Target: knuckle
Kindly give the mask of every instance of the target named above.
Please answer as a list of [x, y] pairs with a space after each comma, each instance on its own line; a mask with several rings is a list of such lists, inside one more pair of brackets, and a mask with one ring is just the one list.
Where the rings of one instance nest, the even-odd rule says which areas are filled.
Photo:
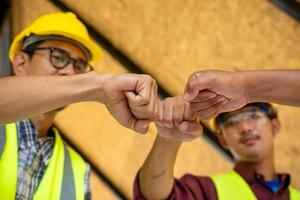
[[144, 73], [143, 78], [148, 81], [152, 81], [153, 80], [151, 76], [147, 74], [145, 74]]

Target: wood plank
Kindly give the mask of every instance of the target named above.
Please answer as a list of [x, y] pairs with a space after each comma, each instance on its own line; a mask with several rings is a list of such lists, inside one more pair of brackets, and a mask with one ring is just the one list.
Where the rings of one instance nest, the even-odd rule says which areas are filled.
[[[135, 174], [142, 163], [151, 147], [155, 134], [155, 130], [152, 126], [150, 133], [146, 136], [141, 136], [120, 126], [107, 112], [104, 106], [94, 103], [88, 103], [71, 106], [57, 116], [56, 125], [64, 131], [66, 137], [80, 149], [93, 163], [99, 169], [107, 175], [116, 186], [130, 199], [132, 198], [132, 186]], [[13, 22], [14, 36], [19, 32], [34, 19], [39, 16], [46, 13], [59, 11], [49, 1], [25, 0], [13, 2]], [[187, 151], [184, 146], [179, 155], [178, 164], [176, 168], [176, 172], [177, 176], [183, 175], [186, 169], [195, 170], [196, 166], [193, 162], [193, 156], [182, 156], [194, 147], [199, 154], [203, 154], [207, 160], [211, 157], [220, 157], [218, 163], [219, 169], [223, 166], [230, 166], [230, 163], [220, 156], [218, 152], [209, 145], [205, 140], [201, 141], [199, 140], [193, 145], [187, 145]], [[126, 70], [116, 61], [106, 54], [102, 60], [94, 68], [100, 73], [126, 73]], [[95, 174], [92, 174], [90, 181], [92, 185], [93, 199], [114, 199], [113, 195], [110, 190], [102, 182], [98, 180]], [[206, 162], [207, 167], [201, 169], [209, 168], [213, 172], [218, 170], [217, 168], [211, 167], [212, 161]], [[207, 148], [212, 149], [212, 153], [205, 153]], [[185, 163], [190, 163], [189, 168], [183, 167]]]
[[[283, 68], [288, 69], [299, 69], [300, 63], [300, 25], [289, 16], [267, 1], [256, 0], [240, 2], [239, 0], [205, 0], [199, 1], [195, 0], [154, 1], [125, 0], [119, 1], [104, 1], [90, 0], [88, 4], [83, 0], [79, 0], [75, 3], [70, 0], [62, 0], [69, 6], [76, 11], [99, 31], [100, 31], [116, 46], [142, 67], [142, 69], [152, 75], [165, 88], [173, 95], [182, 94], [188, 75], [197, 70], [211, 69], [234, 70], [232, 71], [259, 69]], [[300, 117], [299, 108], [290, 108], [279, 106], [280, 113], [283, 128], [276, 141], [276, 154], [277, 168], [281, 171], [289, 171], [293, 177], [298, 177], [300, 166], [299, 126], [296, 122]], [[293, 184], [300, 189], [300, 179], [292, 178]]]

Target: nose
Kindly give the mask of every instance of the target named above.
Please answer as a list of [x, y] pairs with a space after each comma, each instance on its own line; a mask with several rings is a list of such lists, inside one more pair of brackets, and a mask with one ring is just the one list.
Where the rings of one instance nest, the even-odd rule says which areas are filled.
[[73, 62], [70, 62], [67, 66], [63, 68], [58, 70], [58, 75], [72, 75], [76, 74], [75, 69], [74, 71], [74, 66]]
[[239, 123], [239, 128], [240, 132], [245, 132], [246, 130], [246, 132], [253, 129], [253, 124], [248, 120], [246, 119], [248, 118], [243, 118]]

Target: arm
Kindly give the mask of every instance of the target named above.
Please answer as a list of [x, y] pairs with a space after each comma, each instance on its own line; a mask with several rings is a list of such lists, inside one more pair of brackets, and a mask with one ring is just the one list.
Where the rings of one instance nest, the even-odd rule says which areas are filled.
[[281, 71], [271, 70], [269, 71], [256, 71], [241, 73], [241, 79], [244, 80], [245, 86], [245, 96], [248, 102], [256, 102], [260, 101], [267, 102], [272, 102], [280, 104], [288, 105], [293, 106], [300, 106], [300, 70], [283, 70]]
[[137, 95], [133, 100], [146, 105], [154, 98], [156, 99], [156, 94], [151, 93], [152, 87], [156, 86], [155, 82], [149, 75], [125, 74], [116, 75], [100, 74], [94, 72], [90, 72], [85, 74], [70, 76], [24, 76], [0, 78], [0, 123], [6, 123], [29, 117], [38, 114], [43, 113], [73, 103], [84, 101], [97, 101], [105, 104], [107, 108], [116, 120], [124, 126], [139, 132], [145, 133], [148, 130], [149, 120], [139, 120], [134, 117], [129, 107], [125, 92], [130, 91]]
[[88, 74], [72, 76], [23, 76], [16, 76], [1, 78], [0, 83], [0, 123], [6, 123], [19, 120], [31, 116], [42, 113], [73, 103], [81, 101], [96, 99], [96, 93], [92, 94], [92, 90], [95, 90], [95, 86], [93, 86], [87, 81], [91, 76], [90, 72]]
[[171, 141], [167, 139], [162, 137], [158, 134], [152, 148], [139, 173], [139, 178], [138, 176], [139, 182], [140, 190], [143, 195], [146, 199], [166, 199], [170, 194], [172, 190], [174, 183], [174, 177], [173, 172], [177, 153], [180, 146], [182, 142]]
[[155, 124], [158, 130], [158, 134], [151, 151], [141, 169], [139, 175], [139, 184], [142, 195], [147, 199], [166, 199], [170, 194], [174, 185], [174, 178], [173, 171], [176, 158], [177, 152], [182, 142], [186, 141], [190, 141], [198, 137], [202, 134], [202, 129], [197, 118], [195, 119], [189, 107], [189, 104], [183, 101], [182, 97], [174, 97], [172, 98], [168, 98], [161, 102], [160, 111], [160, 120]]
[[[226, 112], [238, 109], [242, 107], [248, 103], [261, 101], [262, 102], [271, 102], [294, 106], [300, 106], [300, 70], [272, 70], [258, 71], [230, 72], [213, 70], [211, 71], [204, 71], [196, 72], [189, 77], [189, 80], [186, 86], [185, 99], [190, 102], [194, 112], [202, 111], [199, 116], [204, 113], [204, 118], [209, 118], [222, 112]], [[219, 105], [215, 103], [217, 98], [222, 99]]]

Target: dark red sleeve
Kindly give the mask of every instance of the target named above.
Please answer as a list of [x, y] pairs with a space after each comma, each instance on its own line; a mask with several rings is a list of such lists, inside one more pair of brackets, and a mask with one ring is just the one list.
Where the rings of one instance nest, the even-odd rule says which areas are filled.
[[[212, 181], [209, 177], [194, 176], [189, 174], [185, 174], [181, 179], [175, 179], [175, 183], [172, 191], [168, 199], [173, 200], [217, 200], [217, 196], [215, 187]], [[137, 176], [136, 176], [134, 184], [134, 199], [139, 200], [145, 199], [142, 195], [140, 191], [139, 184]]]

